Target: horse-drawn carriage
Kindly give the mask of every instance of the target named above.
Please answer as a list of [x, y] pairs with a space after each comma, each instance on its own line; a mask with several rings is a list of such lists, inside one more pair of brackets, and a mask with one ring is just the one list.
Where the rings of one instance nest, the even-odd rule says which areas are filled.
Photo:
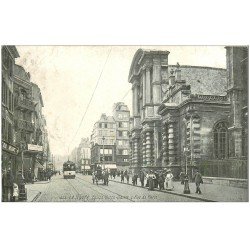
[[100, 181], [105, 185], [108, 185], [109, 179], [109, 174], [108, 169], [102, 169], [101, 166], [96, 166], [92, 174], [92, 179], [94, 185], [95, 182], [98, 186], [98, 184]]

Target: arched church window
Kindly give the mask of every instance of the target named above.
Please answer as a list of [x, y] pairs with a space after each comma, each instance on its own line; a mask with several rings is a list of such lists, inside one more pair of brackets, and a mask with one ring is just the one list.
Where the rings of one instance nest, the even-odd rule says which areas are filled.
[[246, 109], [245, 109], [242, 114], [242, 154], [243, 156], [247, 156], [248, 154], [248, 113]]
[[226, 122], [219, 122], [215, 127], [213, 132], [214, 138], [214, 154], [215, 158], [220, 159], [224, 159], [228, 157], [228, 129], [226, 124], [224, 123]]

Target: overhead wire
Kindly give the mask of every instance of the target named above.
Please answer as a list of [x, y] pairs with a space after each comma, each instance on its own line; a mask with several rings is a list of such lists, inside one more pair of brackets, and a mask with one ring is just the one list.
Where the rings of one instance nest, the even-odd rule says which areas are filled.
[[90, 105], [95, 93], [100, 81], [102, 75], [105, 67], [109, 58], [109, 57], [111, 53], [112, 47], [111, 47], [108, 54], [105, 62], [103, 66], [100, 74], [94, 89], [92, 93], [91, 97], [89, 101], [85, 111], [82, 117], [79, 125], [74, 136], [73, 137], [70, 143], [69, 142], [68, 151], [68, 157], [69, 155], [69, 151], [70, 147], [76, 136], [80, 128], [85, 117]]

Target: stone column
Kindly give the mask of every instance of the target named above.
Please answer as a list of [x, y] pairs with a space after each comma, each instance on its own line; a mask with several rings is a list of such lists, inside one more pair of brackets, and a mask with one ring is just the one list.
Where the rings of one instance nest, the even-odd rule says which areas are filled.
[[138, 80], [135, 79], [133, 83], [132, 89], [133, 93], [133, 116], [137, 116], [139, 115], [138, 108], [138, 103], [139, 105], [138, 99], [138, 95], [139, 91], [138, 93], [139, 84]]
[[142, 77], [143, 91], [143, 107], [146, 103], [146, 74], [145, 70], [142, 70]]
[[131, 140], [129, 143], [130, 145], [129, 154], [130, 158], [129, 156], [130, 166], [133, 166], [133, 144]]
[[172, 122], [168, 124], [168, 147], [169, 161], [169, 165], [173, 165], [175, 161], [174, 143], [174, 127]]
[[150, 68], [148, 65], [145, 69], [146, 73], [146, 91], [145, 96], [146, 94], [146, 101], [145, 99], [146, 104], [150, 104], [151, 102], [151, 89], [150, 74]]
[[163, 167], [166, 167], [167, 163], [167, 159], [168, 143], [167, 127], [166, 123], [164, 123], [162, 129], [162, 142], [163, 158]]
[[133, 157], [134, 161], [134, 165], [133, 163], [134, 167], [138, 167], [138, 152], [139, 154], [138, 149], [138, 138], [134, 138], [133, 140], [134, 140], [133, 144], [134, 142], [134, 150], [133, 154], [134, 158]]
[[146, 138], [146, 166], [149, 167], [151, 166], [152, 154], [151, 136], [151, 131], [147, 131], [145, 134]]
[[143, 166], [146, 166], [146, 146], [145, 135], [146, 134], [142, 133], [142, 137], [143, 145], [142, 144], [143, 149], [142, 152], [143, 152], [142, 156], [142, 160]]

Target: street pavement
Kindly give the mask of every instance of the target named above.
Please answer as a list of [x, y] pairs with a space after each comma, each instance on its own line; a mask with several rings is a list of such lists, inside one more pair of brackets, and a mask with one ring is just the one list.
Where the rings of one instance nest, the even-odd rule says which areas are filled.
[[138, 180], [138, 186], [133, 186], [130, 178], [130, 184], [122, 183], [121, 184], [119, 176], [114, 180], [110, 180], [108, 186], [104, 186], [101, 182], [99, 185], [93, 184], [91, 176], [86, 176], [79, 174], [77, 174], [75, 179], [64, 179], [62, 175], [53, 176], [50, 182], [37, 182], [33, 184], [28, 184], [26, 185], [28, 196], [28, 201], [39, 202], [186, 202], [209, 201], [248, 201], [248, 190], [243, 188], [238, 188], [212, 184], [204, 184], [201, 186], [202, 194], [195, 194], [195, 184], [190, 182], [190, 188], [191, 194], [185, 195], [183, 193], [184, 186], [179, 183], [181, 182], [174, 182], [174, 191], [165, 191], [167, 190], [160, 191], [156, 189], [154, 191], [150, 191], [146, 188], [142, 188], [139, 186], [140, 182]]
[[119, 182], [114, 182], [110, 181], [108, 186], [105, 186], [102, 184], [97, 185], [92, 183], [91, 176], [85, 176], [78, 173], [75, 179], [63, 179], [63, 175], [59, 175], [52, 177], [51, 181], [47, 183], [39, 184], [40, 183], [29, 184], [27, 188], [28, 193], [31, 191], [34, 195], [28, 194], [28, 201], [45, 202], [150, 202], [196, 202], [200, 200], [198, 200], [187, 197], [183, 197], [173, 194], [169, 193], [165, 193], [157, 191], [149, 191], [146, 189], [135, 186], [129, 185], [124, 185]]
[[[195, 193], [196, 189], [196, 187], [195, 183], [189, 183], [190, 193], [191, 194], [183, 194], [184, 189], [184, 185], [183, 184], [182, 186], [180, 182], [174, 182], [174, 189], [173, 191], [169, 191], [163, 190], [163, 192], [171, 193], [177, 195], [188, 197], [201, 200], [202, 201], [207, 201], [228, 202], [246, 202], [249, 200], [248, 197], [248, 189], [244, 188], [240, 188], [229, 186], [213, 184], [201, 184], [200, 189], [201, 187], [202, 194], [197, 194]], [[111, 181], [120, 182], [120, 177], [116, 177], [116, 179]], [[121, 185], [128, 185], [125, 179], [125, 184], [121, 183]], [[140, 185], [140, 182], [138, 178], [138, 185]], [[131, 179], [130, 181], [130, 186], [131, 184]]]

